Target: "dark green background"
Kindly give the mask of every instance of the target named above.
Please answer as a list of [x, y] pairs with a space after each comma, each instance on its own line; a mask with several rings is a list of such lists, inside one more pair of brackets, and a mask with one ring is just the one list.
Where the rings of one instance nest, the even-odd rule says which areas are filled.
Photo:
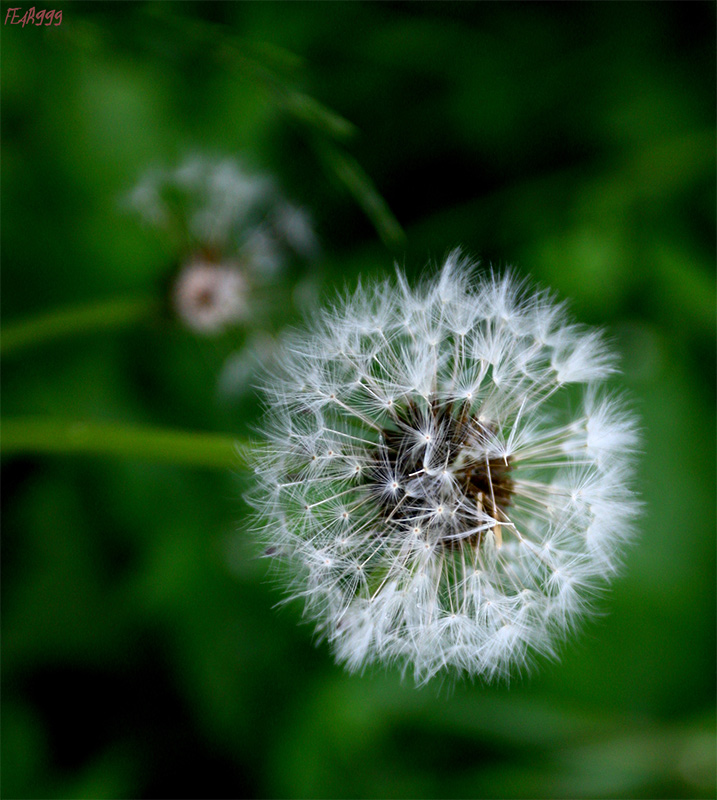
[[[2, 320], [4, 328], [30, 315], [83, 302], [159, 294], [176, 253], [118, 209], [118, 200], [148, 164], [173, 162], [187, 152], [230, 153], [275, 174], [289, 196], [312, 211], [324, 254], [313, 273], [326, 294], [362, 275], [384, 275], [396, 260], [414, 275], [459, 244], [486, 264], [509, 265], [568, 298], [579, 320], [606, 327], [624, 359], [621, 379], [641, 419], [644, 442], [637, 481], [646, 509], [623, 575], [600, 602], [601, 613], [565, 646], [560, 663], [541, 663], [507, 687], [462, 683], [416, 689], [393, 671], [347, 676], [300, 621], [300, 607], [272, 608], [280, 598], [245, 529], [245, 475], [126, 459], [17, 455], [3, 460], [2, 679], [2, 792], [4, 797], [487, 797], [714, 797], [715, 788], [715, 552], [714, 525], [715, 5], [701, 2], [521, 3], [58, 3], [64, 15], [60, 28], [2, 27]], [[249, 435], [259, 416], [255, 400], [219, 401], [215, 379], [235, 339], [199, 340], [163, 317], [125, 328], [63, 339], [5, 357], [2, 366], [4, 417], [37, 414]], [[361, 164], [405, 230], [406, 241], [384, 245], [360, 207], [326, 166], [327, 131], [290, 113], [240, 59], [242, 50], [260, 54], [284, 80], [355, 124], [358, 133], [337, 145]], [[309, 272], [295, 265], [285, 280], [288, 288]]]

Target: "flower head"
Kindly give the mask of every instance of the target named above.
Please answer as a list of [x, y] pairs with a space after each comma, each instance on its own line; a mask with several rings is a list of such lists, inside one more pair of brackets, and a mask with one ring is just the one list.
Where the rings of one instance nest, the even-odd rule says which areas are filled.
[[263, 306], [257, 299], [257, 289], [268, 284], [285, 265], [287, 256], [292, 253], [306, 259], [316, 257], [318, 246], [307, 212], [285, 200], [270, 177], [249, 173], [231, 157], [217, 160], [195, 155], [174, 168], [149, 170], [131, 192], [125, 202], [147, 223], [167, 236], [178, 253], [179, 268], [173, 282], [172, 305], [180, 319], [197, 333], [217, 333], [228, 325], [245, 322]]
[[317, 244], [307, 213], [284, 198], [270, 176], [249, 173], [239, 162], [231, 158], [214, 159], [197, 155], [187, 159], [174, 168], [155, 168], [147, 172], [128, 195], [127, 204], [150, 225], [169, 234], [179, 247], [191, 253], [201, 252], [219, 260], [226, 257], [239, 258], [250, 272], [267, 275], [281, 268], [287, 251], [306, 257], [313, 257]]
[[511, 276], [475, 278], [473, 269], [453, 253], [437, 277], [414, 291], [399, 273], [396, 284], [363, 286], [317, 318], [310, 330], [289, 338], [277, 374], [267, 382], [269, 448], [255, 466], [260, 486], [255, 502], [261, 514], [268, 555], [288, 563], [293, 597], [304, 597], [307, 613], [349, 668], [356, 669], [375, 661], [399, 661], [422, 682], [446, 667], [491, 679], [525, 663], [532, 652], [554, 654], [555, 642], [580, 619], [600, 581], [614, 572], [637, 507], [629, 487], [630, 455], [636, 444], [635, 422], [618, 399], [595, 388], [614, 370], [613, 358], [600, 334], [567, 321], [564, 308], [545, 291], [531, 292]]

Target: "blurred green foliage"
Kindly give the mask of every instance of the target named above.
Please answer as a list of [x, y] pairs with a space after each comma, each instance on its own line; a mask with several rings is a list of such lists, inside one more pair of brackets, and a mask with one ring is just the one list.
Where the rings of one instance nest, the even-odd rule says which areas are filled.
[[[645, 430], [638, 484], [646, 505], [639, 540], [597, 617], [565, 648], [560, 664], [543, 664], [508, 687], [460, 684], [417, 690], [393, 671], [347, 676], [322, 646], [315, 648], [297, 607], [272, 608], [279, 599], [246, 529], [245, 474], [221, 469], [75, 454], [29, 455], [6, 451], [3, 461], [2, 682], [2, 792], [4, 797], [645, 797], [715, 797], [715, 372], [715, 6], [711, 3], [59, 3], [64, 17], [60, 27], [2, 26], [2, 323], [17, 334], [36, 314], [50, 313], [50, 336], [3, 358], [3, 416], [81, 420], [248, 436], [260, 413], [253, 396], [218, 397], [217, 375], [238, 339], [199, 340], [162, 316], [140, 316], [128, 325], [77, 323], [74, 336], [62, 335], [66, 309], [96, 303], [157, 301], [174, 254], [120, 211], [118, 200], [148, 165], [172, 163], [185, 152], [232, 153], [275, 175], [289, 196], [312, 211], [325, 254], [314, 276], [328, 293], [363, 276], [385, 274], [396, 260], [415, 276], [458, 244], [487, 264], [508, 265], [567, 296], [581, 321], [606, 326], [623, 355], [624, 376]], [[287, 292], [307, 275], [296, 266], [285, 278]], [[297, 318], [284, 308], [272, 326]]]

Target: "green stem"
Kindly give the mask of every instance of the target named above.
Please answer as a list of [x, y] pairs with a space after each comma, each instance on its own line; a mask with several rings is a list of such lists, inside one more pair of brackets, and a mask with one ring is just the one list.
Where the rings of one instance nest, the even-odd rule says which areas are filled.
[[87, 422], [48, 418], [5, 418], [0, 429], [0, 448], [3, 455], [22, 453], [47, 454], [80, 454], [117, 457], [218, 469], [245, 468], [249, 450], [248, 446], [227, 435], [149, 428], [110, 422]]
[[157, 308], [157, 303], [151, 298], [122, 298], [48, 312], [27, 320], [5, 325], [0, 334], [0, 354], [4, 356], [11, 355], [24, 348], [42, 344], [59, 338], [101, 330], [125, 327], [149, 317]]

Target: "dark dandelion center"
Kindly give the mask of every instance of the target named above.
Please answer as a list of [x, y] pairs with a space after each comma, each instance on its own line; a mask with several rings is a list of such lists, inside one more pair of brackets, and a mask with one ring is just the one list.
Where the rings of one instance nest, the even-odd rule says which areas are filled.
[[[368, 477], [377, 496], [385, 519], [394, 529], [419, 530], [426, 540], [437, 542], [448, 548], [459, 547], [465, 542], [478, 547], [486, 530], [471, 532], [477, 525], [491, 518], [500, 522], [507, 519], [505, 510], [510, 504], [513, 491], [510, 460], [478, 456], [494, 435], [495, 429], [471, 414], [467, 403], [457, 408], [452, 404], [435, 405], [423, 410], [412, 404], [397, 410], [391, 424], [382, 431], [382, 446]], [[430, 431], [424, 438], [422, 431]]]

